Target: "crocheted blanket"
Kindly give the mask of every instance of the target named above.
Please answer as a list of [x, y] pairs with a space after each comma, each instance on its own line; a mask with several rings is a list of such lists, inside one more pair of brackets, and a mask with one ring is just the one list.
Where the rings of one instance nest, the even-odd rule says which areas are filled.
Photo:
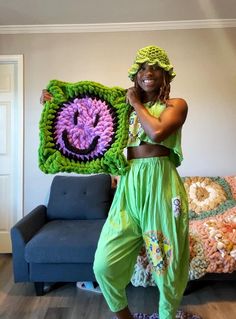
[[[197, 177], [184, 177], [183, 180], [188, 195], [189, 203], [189, 207], [190, 229], [189, 233], [190, 247], [190, 259], [189, 280], [197, 279], [208, 273], [230, 273], [236, 270], [236, 176], [218, 177]], [[152, 275], [152, 269], [145, 251], [145, 247], [142, 247], [136, 263], [133, 275], [131, 281], [134, 286], [156, 286]]]
[[109, 88], [99, 83], [88, 81], [84, 81], [73, 83], [51, 80], [46, 89], [52, 94], [52, 100], [45, 103], [42, 113], [40, 123], [39, 167], [44, 173], [73, 172], [82, 174], [101, 173], [108, 173], [114, 175], [121, 175], [125, 173], [128, 166], [123, 151], [127, 144], [128, 134], [128, 119], [130, 107], [126, 102], [126, 90], [118, 87]]

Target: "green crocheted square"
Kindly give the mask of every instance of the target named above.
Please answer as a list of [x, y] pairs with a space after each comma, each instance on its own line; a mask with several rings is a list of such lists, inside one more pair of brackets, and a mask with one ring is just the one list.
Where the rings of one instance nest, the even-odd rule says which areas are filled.
[[39, 167], [45, 173], [72, 172], [83, 174], [98, 173], [108, 173], [114, 175], [122, 175], [126, 172], [128, 165], [123, 153], [124, 149], [127, 145], [128, 133], [128, 125], [129, 107], [126, 103], [125, 90], [117, 87], [110, 88], [95, 82], [87, 81], [83, 81], [75, 83], [70, 83], [53, 80], [48, 84], [47, 89], [52, 95], [52, 100], [45, 103], [42, 113], [40, 123]]

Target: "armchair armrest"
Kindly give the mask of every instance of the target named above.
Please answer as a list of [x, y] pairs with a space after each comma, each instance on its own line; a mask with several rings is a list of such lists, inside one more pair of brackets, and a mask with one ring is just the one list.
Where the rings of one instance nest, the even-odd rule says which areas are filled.
[[15, 282], [29, 281], [29, 277], [28, 264], [25, 260], [24, 253], [25, 255], [25, 247], [27, 243], [39, 230], [45, 224], [47, 220], [46, 213], [47, 208], [43, 205], [38, 206], [28, 214], [24, 217], [11, 228], [12, 253], [13, 259], [13, 266], [14, 278]]

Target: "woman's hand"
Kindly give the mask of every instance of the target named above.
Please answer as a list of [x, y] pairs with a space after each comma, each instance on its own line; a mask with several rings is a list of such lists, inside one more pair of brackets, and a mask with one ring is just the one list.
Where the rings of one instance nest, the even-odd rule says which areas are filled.
[[140, 89], [137, 87], [132, 87], [128, 89], [126, 95], [126, 102], [130, 104], [131, 106], [135, 107], [135, 105], [140, 104], [141, 104], [141, 96]]
[[43, 92], [42, 93], [40, 99], [40, 103], [43, 104], [47, 101], [51, 101], [52, 99], [52, 95], [45, 89], [41, 91]]

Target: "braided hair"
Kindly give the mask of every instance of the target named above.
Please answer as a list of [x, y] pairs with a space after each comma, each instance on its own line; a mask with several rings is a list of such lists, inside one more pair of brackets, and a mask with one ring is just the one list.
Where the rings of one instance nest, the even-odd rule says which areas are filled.
[[163, 74], [163, 80], [162, 84], [160, 88], [159, 94], [157, 98], [157, 100], [159, 100], [164, 103], [169, 99], [170, 89], [170, 85], [171, 79], [169, 73], [164, 70], [162, 70]]

